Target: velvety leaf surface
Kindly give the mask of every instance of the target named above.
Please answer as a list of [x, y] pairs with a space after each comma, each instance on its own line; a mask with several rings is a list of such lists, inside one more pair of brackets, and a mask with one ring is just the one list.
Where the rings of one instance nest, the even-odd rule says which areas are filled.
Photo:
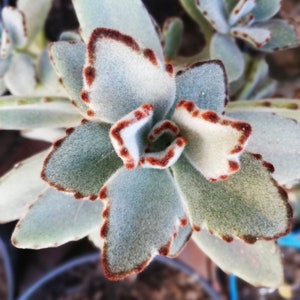
[[272, 167], [253, 155], [244, 154], [241, 158], [241, 168], [239, 172], [230, 176], [227, 180], [214, 183], [208, 181], [190, 164], [186, 158], [182, 156], [172, 168], [176, 180], [181, 190], [187, 204], [192, 226], [195, 230], [199, 230], [203, 228], [210, 230], [227, 241], [231, 241], [233, 237], [238, 237], [248, 242], [252, 243], [256, 241], [256, 238], [269, 239], [285, 234], [290, 227], [291, 209], [287, 202], [285, 193], [277, 185], [272, 179], [268, 169]]
[[31, 59], [28, 55], [24, 54], [15, 54], [12, 58], [9, 68], [5, 74], [4, 79], [6, 85], [10, 92], [14, 95], [18, 95], [22, 96], [27, 95], [32, 95], [35, 87], [36, 86], [36, 82], [35, 67]]
[[61, 83], [62, 83], [71, 99], [74, 103], [80, 110], [82, 114], [85, 114], [87, 110], [87, 106], [81, 101], [80, 97], [80, 93], [83, 87], [83, 75], [82, 75], [85, 59], [86, 52], [85, 45], [81, 42], [71, 42], [59, 41], [61, 42], [56, 42], [50, 45], [49, 50], [53, 65], [58, 75], [61, 79]]
[[243, 40], [247, 42], [253, 46], [254, 48], [258, 48], [259, 49], [265, 45], [270, 41], [271, 37], [271, 33], [268, 29], [262, 28], [257, 28], [253, 26], [251, 27], [235, 27], [231, 29], [231, 34], [235, 37]]
[[300, 153], [300, 125], [294, 121], [270, 113], [245, 111], [243, 112], [233, 112], [229, 114], [231, 117], [243, 120], [250, 123], [253, 129], [253, 133], [246, 149], [251, 152], [260, 153], [266, 161], [270, 162], [275, 166], [274, 178], [279, 181], [280, 184], [286, 184], [289, 182], [300, 178], [300, 161], [299, 157]]
[[133, 169], [137, 167], [139, 163], [141, 155], [143, 154], [146, 144], [146, 136], [150, 129], [152, 124], [153, 110], [154, 110], [153, 105], [145, 104], [140, 107], [127, 115], [121, 119], [112, 126], [110, 130], [110, 136], [111, 142], [118, 156], [122, 159], [124, 164], [127, 169]]
[[127, 35], [130, 35], [140, 43], [142, 47], [153, 49], [160, 59], [163, 60], [163, 55], [159, 37], [153, 24], [153, 22], [143, 4], [140, 0], [123, 1], [115, 0], [103, 0], [99, 1], [91, 0], [73, 0], [74, 7], [81, 26], [82, 31], [81, 33], [84, 40], [87, 43], [94, 29], [100, 27], [113, 29], [121, 32]]
[[97, 118], [103, 121], [113, 123], [140, 106], [145, 103], [152, 104], [155, 108], [154, 115], [154, 119], [158, 120], [162, 119], [170, 108], [174, 101], [175, 91], [175, 82], [172, 68], [171, 70], [163, 63], [159, 61], [153, 51], [149, 49], [143, 49], [129, 36], [124, 35], [117, 31], [103, 28], [99, 28], [94, 31], [89, 41], [88, 48], [87, 58], [84, 71], [84, 89], [81, 94], [81, 99], [86, 102]]
[[6, 59], [2, 59], [0, 56], [0, 76], [2, 80], [4, 74], [5, 74], [8, 69], [10, 65], [11, 57], [7, 57]]
[[42, 168], [44, 158], [45, 158], [47, 151], [44, 151], [25, 160], [16, 165], [12, 170], [2, 177], [0, 179], [0, 223], [4, 223], [16, 220], [18, 219], [26, 212], [29, 205], [36, 201], [37, 197], [48, 185], [40, 179], [40, 172]]
[[245, 64], [243, 55], [240, 50], [236, 44], [231, 38], [230, 36], [215, 33], [211, 41], [210, 48], [210, 57], [216, 59], [220, 59], [224, 63], [226, 71], [228, 75], [229, 82], [235, 81], [241, 77], [243, 73], [245, 68]]
[[14, 46], [20, 48], [24, 46], [27, 40], [27, 34], [24, 16], [22, 12], [16, 8], [11, 6], [7, 6], [3, 8], [2, 13], [2, 19], [5, 29], [8, 31], [10, 39], [11, 39]]
[[101, 222], [101, 213], [103, 205], [102, 201], [93, 201], [87, 200], [77, 201], [72, 195], [60, 192], [50, 188], [42, 194], [39, 198], [30, 208], [28, 212], [18, 223], [12, 237], [12, 241], [15, 246], [19, 248], [25, 248], [38, 249], [58, 246], [65, 243], [83, 238], [91, 232], [96, 226], [100, 226]]
[[251, 11], [251, 14], [253, 14], [255, 21], [263, 21], [268, 19], [275, 15], [280, 9], [281, 5], [281, 0], [267, 0], [269, 1], [261, 0], [256, 0], [256, 4], [255, 8]]
[[[78, 125], [81, 121], [81, 117], [79, 114], [70, 103], [59, 99], [55, 101], [46, 102], [43, 98], [25, 98], [19, 97], [8, 96], [0, 98], [0, 128], [3, 129], [16, 130], [40, 128], [54, 128], [74, 126]], [[31, 100], [36, 102], [26, 104], [26, 99], [28, 102]], [[25, 103], [22, 103], [22, 99]]]
[[247, 14], [250, 13], [255, 6], [256, 4], [256, 0], [240, 0], [233, 8], [229, 17], [229, 23], [230, 25], [234, 25], [236, 22]]
[[227, 78], [224, 67], [221, 61], [215, 60], [197, 63], [176, 74], [176, 101], [173, 107], [172, 112], [173, 112], [177, 103], [182, 99], [191, 100], [201, 109], [212, 110], [221, 114], [224, 110], [225, 105], [228, 100], [228, 95]]
[[155, 254], [168, 255], [172, 242], [180, 224], [180, 219], [186, 219], [182, 202], [169, 171], [165, 170], [141, 169], [136, 169], [130, 172], [123, 167], [109, 180], [101, 191], [100, 196], [106, 203], [103, 213], [104, 222], [101, 230], [101, 234], [104, 239], [104, 245], [102, 254], [102, 258], [104, 265], [104, 271], [107, 277], [113, 280], [118, 280], [124, 278], [130, 274], [142, 271], [151, 260]]
[[186, 155], [195, 168], [205, 176], [209, 181], [215, 181], [227, 179], [229, 175], [239, 171], [239, 156], [243, 150], [246, 142], [251, 132], [251, 128], [249, 124], [222, 117], [212, 111], [205, 110], [201, 110], [192, 102], [181, 100], [177, 106], [174, 114], [173, 119], [178, 126], [183, 137], [187, 138], [188, 142], [185, 151]]
[[280, 251], [274, 241], [258, 241], [254, 244], [248, 244], [238, 239], [234, 239], [231, 243], [226, 242], [215, 236], [209, 234], [205, 229], [200, 232], [193, 234], [193, 239], [201, 249], [203, 251], [225, 272], [234, 274], [246, 281], [255, 286], [276, 287], [283, 283], [283, 270]]
[[192, 234], [192, 229], [189, 223], [188, 222], [187, 226], [183, 221], [181, 225], [185, 225], [186, 226], [180, 226], [177, 234], [173, 241], [168, 257], [170, 257], [174, 258], [178, 256], [183, 249], [185, 245], [189, 240]]
[[200, 1], [196, 1], [197, 6], [204, 16], [217, 31], [225, 35], [228, 31], [229, 27], [226, 19], [225, 8], [223, 1], [215, 0], [202, 0]]
[[260, 50], [268, 52], [273, 52], [271, 51], [297, 46], [299, 43], [299, 41], [294, 27], [285, 20], [277, 19], [266, 21], [255, 24], [255, 27], [266, 29], [271, 32], [271, 40], [267, 44], [263, 46]]
[[8, 59], [11, 55], [13, 47], [13, 43], [12, 38], [11, 38], [8, 30], [7, 29], [3, 29], [1, 33], [1, 37], [0, 54], [0, 58], [3, 59]]
[[62, 190], [74, 193], [76, 198], [89, 197], [93, 199], [97, 198], [100, 189], [104, 183], [118, 168], [122, 166], [122, 162], [115, 153], [114, 149], [110, 142], [109, 135], [109, 125], [88, 122], [84, 122], [74, 129], [67, 130], [67, 136], [63, 139], [55, 143], [52, 151], [47, 158], [45, 164], [42, 174], [43, 178], [52, 185]]
[[18, 0], [17, 5], [18, 9], [20, 10], [24, 13], [26, 21], [26, 26], [28, 38], [28, 42], [32, 41], [38, 33], [43, 27], [52, 4], [52, 0], [41, 0], [35, 1], [33, 6], [32, 0]]
[[43, 94], [46, 96], [63, 96], [67, 97], [66, 91], [65, 90], [59, 82], [58, 77], [51, 63], [49, 55], [48, 49], [45, 49], [41, 54], [38, 61], [37, 69], [37, 73], [38, 85], [39, 89], [35, 91], [35, 94]]
[[257, 112], [257, 111], [273, 113], [288, 118], [293, 119], [300, 123], [300, 111], [299, 100], [295, 99], [290, 99], [272, 98], [270, 99], [259, 100], [245, 101], [240, 101], [230, 102], [226, 108], [227, 112], [238, 111], [248, 111]]

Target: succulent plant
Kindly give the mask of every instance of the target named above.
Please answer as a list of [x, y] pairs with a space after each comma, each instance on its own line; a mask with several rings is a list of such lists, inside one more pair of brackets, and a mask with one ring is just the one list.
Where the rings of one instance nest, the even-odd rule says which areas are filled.
[[35, 43], [37, 35], [43, 27], [46, 18], [51, 6], [51, 0], [45, 0], [39, 1], [36, 5], [32, 5], [31, 1], [25, 0], [18, 0], [17, 7], [5, 6], [1, 11], [1, 24], [0, 28], [1, 32], [0, 63], [0, 94], [2, 94], [8, 89], [13, 95], [32, 95], [37, 85], [35, 69], [35, 57], [39, 54], [35, 50], [37, 43]]
[[271, 52], [299, 45], [299, 41], [294, 27], [286, 20], [272, 17], [278, 13], [281, 7], [281, 0], [269, 0], [271, 1], [258, 0], [180, 0], [183, 6], [186, 10], [199, 24], [207, 40], [207, 46], [204, 50], [205, 54], [211, 58], [221, 59], [224, 63], [229, 74], [230, 82], [238, 80], [245, 71], [245, 62], [240, 48], [237, 44], [236, 39], [242, 40], [256, 50], [264, 52]]
[[72, 0], [80, 23], [82, 41], [67, 34], [69, 40], [54, 42], [49, 48], [52, 62], [76, 112], [67, 107], [64, 111], [59, 103], [66, 101], [54, 99], [50, 103], [58, 104], [58, 111], [52, 110], [39, 119], [31, 118], [43, 105], [35, 99], [28, 103], [37, 103], [36, 110], [31, 106], [26, 113], [18, 111], [19, 124], [14, 125], [11, 117], [11, 128], [56, 127], [58, 123], [66, 127], [82, 118], [80, 125], [66, 129], [66, 136], [54, 143], [50, 153], [43, 152], [22, 162], [0, 180], [0, 222], [19, 219], [11, 241], [18, 247], [36, 249], [55, 246], [87, 236], [102, 248], [102, 260], [106, 276], [115, 281], [144, 269], [156, 254], [175, 257], [191, 237], [222, 269], [235, 274], [255, 285], [276, 286], [281, 284], [283, 277], [279, 251], [274, 240], [290, 230], [292, 212], [281, 184], [286, 184], [300, 178], [299, 153], [299, 124], [271, 112], [274, 106], [255, 105], [238, 101], [226, 108], [228, 101], [228, 86], [226, 73], [221, 60], [211, 60], [197, 63], [175, 72], [173, 66], [165, 61], [159, 36], [151, 19], [140, 1], [94, 0]]

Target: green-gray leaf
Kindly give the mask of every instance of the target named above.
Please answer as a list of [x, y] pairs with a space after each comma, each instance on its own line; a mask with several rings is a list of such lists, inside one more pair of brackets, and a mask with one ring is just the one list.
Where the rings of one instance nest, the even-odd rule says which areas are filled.
[[229, 82], [235, 81], [239, 79], [242, 75], [244, 71], [245, 67], [245, 63], [244, 58], [242, 53], [236, 44], [230, 36], [220, 34], [216, 33], [212, 38], [210, 46], [210, 54], [211, 58], [220, 59], [224, 63], [228, 76]]
[[9, 172], [0, 179], [0, 223], [10, 222], [20, 218], [26, 212], [29, 205], [36, 201], [37, 197], [48, 186], [40, 177], [40, 172], [42, 168], [44, 158], [45, 158], [47, 151], [44, 151], [25, 160], [19, 163]]
[[5, 96], [0, 98], [0, 129], [18, 130], [40, 128], [51, 128], [68, 127], [78, 125], [82, 118], [80, 115], [69, 102], [63, 101], [53, 98], [55, 101], [46, 101], [42, 98], [26, 98], [10, 96]]
[[131, 36], [144, 46], [142, 47], [153, 49], [161, 61], [163, 61], [163, 53], [158, 34], [148, 13], [143, 4], [140, 0], [123, 1], [115, 0], [73, 0], [74, 7], [81, 26], [83, 39], [87, 43], [93, 30], [100, 27], [114, 29]]
[[201, 109], [212, 110], [218, 113], [222, 114], [228, 99], [228, 90], [226, 73], [222, 62], [218, 60], [209, 60], [211, 61], [196, 63], [184, 71], [177, 74], [176, 79], [176, 100], [171, 111], [174, 111], [176, 105], [181, 99], [192, 100]]
[[83, 76], [82, 74], [85, 61], [86, 50], [84, 43], [80, 42], [73, 42], [59, 41], [61, 42], [56, 42], [50, 45], [49, 50], [53, 65], [59, 77], [61, 77], [61, 82], [65, 88], [67, 93], [74, 102], [84, 116], [88, 108], [81, 100], [80, 97], [80, 93], [83, 87]]
[[181, 219], [186, 218], [182, 201], [171, 175], [168, 170], [138, 169], [131, 171], [122, 168], [110, 179], [101, 191], [102, 199], [106, 201], [105, 209], [103, 213], [104, 221], [101, 231], [104, 242], [102, 257], [104, 264], [104, 270], [107, 277], [114, 280], [122, 279], [130, 274], [142, 271], [150, 261], [155, 254], [168, 255], [170, 251], [170, 248]]
[[193, 234], [193, 239], [202, 250], [225, 272], [234, 274], [246, 281], [255, 286], [278, 287], [283, 281], [283, 270], [279, 248], [277, 246], [274, 241], [258, 241], [254, 244], [248, 244], [238, 239], [234, 239], [232, 242], [228, 243], [215, 236], [211, 235], [205, 230]]
[[228, 115], [232, 117], [243, 120], [251, 124], [253, 131], [251, 138], [246, 148], [248, 151], [261, 154], [265, 160], [273, 164], [275, 168], [274, 177], [281, 184], [286, 184], [300, 178], [300, 161], [299, 157], [300, 153], [300, 125], [294, 121], [270, 113], [260, 112], [241, 111], [239, 112], [233, 112]]
[[196, 230], [203, 228], [210, 230], [226, 240], [232, 240], [233, 237], [238, 237], [249, 242], [255, 242], [256, 238], [271, 239], [284, 234], [289, 230], [291, 214], [291, 210], [281, 190], [272, 179], [267, 168], [270, 167], [259, 159], [252, 155], [244, 154], [241, 159], [241, 167], [240, 171], [221, 182], [212, 183], [208, 181], [182, 156], [172, 168], [177, 181], [187, 204], [190, 215], [192, 226]]
[[76, 198], [89, 197], [93, 199], [97, 198], [99, 191], [104, 183], [118, 168], [122, 166], [122, 162], [116, 154], [110, 142], [109, 133], [110, 126], [106, 124], [100, 124], [88, 122], [84, 122], [73, 130], [68, 131], [68, 135], [63, 139], [54, 144], [52, 151], [46, 159], [42, 177], [52, 185], [65, 191], [74, 193]]
[[269, 19], [273, 16], [280, 10], [282, 0], [267, 0], [269, 1], [261, 0], [256, 0], [256, 4], [255, 8], [251, 11], [251, 14], [253, 14], [255, 21], [263, 21]]
[[295, 28], [285, 20], [277, 19], [273, 19], [268, 21], [256, 23], [255, 27], [266, 29], [271, 32], [271, 40], [259, 50], [269, 52], [292, 47], [296, 47], [299, 43]]
[[50, 188], [44, 192], [34, 204], [30, 208], [27, 214], [18, 223], [12, 237], [13, 244], [19, 248], [25, 248], [38, 249], [58, 246], [65, 243], [83, 238], [101, 224], [101, 213], [103, 205], [99, 200], [94, 202], [87, 200], [78, 201], [71, 195]]

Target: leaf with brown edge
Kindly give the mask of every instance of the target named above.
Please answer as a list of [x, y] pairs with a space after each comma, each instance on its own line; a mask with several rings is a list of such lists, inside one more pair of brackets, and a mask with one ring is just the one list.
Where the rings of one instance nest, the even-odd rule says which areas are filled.
[[59, 246], [68, 242], [80, 239], [86, 236], [101, 224], [101, 212], [104, 204], [99, 199], [93, 202], [86, 199], [78, 202], [72, 195], [58, 191], [48, 187], [30, 207], [26, 215], [21, 218], [16, 227], [12, 237], [13, 244], [19, 248], [24, 248], [39, 249]]
[[84, 121], [78, 127], [67, 129], [67, 136], [53, 144], [51, 152], [45, 160], [42, 176], [49, 184], [60, 190], [73, 193], [76, 198], [81, 198], [88, 197], [94, 200], [98, 197], [98, 192], [104, 183], [116, 170], [122, 166], [122, 162], [116, 154], [110, 142], [109, 135], [110, 126], [106, 124], [100, 124]]
[[143, 49], [131, 36], [125, 35], [118, 31], [105, 28], [98, 28], [93, 31], [87, 47], [87, 56], [83, 74], [84, 74], [84, 88], [81, 93], [81, 98], [87, 105], [94, 114], [95, 118], [98, 120], [110, 123], [114, 123], [132, 111], [136, 109], [145, 103], [151, 104], [155, 107], [154, 116], [155, 121], [161, 120], [167, 113], [174, 101], [175, 93], [175, 81], [172, 69], [167, 67], [164, 62], [159, 60], [153, 50], [147, 48]]
[[239, 158], [251, 133], [251, 126], [245, 122], [240, 122], [232, 119], [224, 118], [213, 111], [203, 110], [199, 109], [193, 102], [183, 100], [178, 103], [174, 114], [173, 119], [180, 128], [180, 132], [188, 141], [185, 151], [186, 156], [197, 170], [201, 172], [208, 180], [213, 181], [223, 180], [227, 179], [229, 175], [233, 174], [239, 170]]
[[80, 42], [68, 41], [61, 41], [50, 44], [49, 48], [50, 58], [56, 72], [60, 79], [59, 81], [65, 89], [70, 98], [72, 103], [79, 109], [81, 113], [85, 116], [88, 109], [85, 103], [81, 101], [80, 97], [80, 93], [83, 87], [83, 76], [82, 74], [85, 60], [86, 50], [84, 43]]
[[264, 162], [259, 155], [243, 154], [241, 158], [241, 168], [239, 172], [230, 176], [227, 180], [213, 183], [206, 180], [189, 162], [183, 155], [172, 168], [173, 173], [187, 205], [192, 228], [196, 231], [205, 228], [226, 240], [230, 241], [235, 237], [239, 237], [247, 242], [252, 243], [259, 239], [275, 239], [285, 234], [290, 230], [292, 213], [291, 207], [288, 203], [285, 191], [277, 185], [270, 173], [273, 169], [271, 164]]
[[137, 167], [139, 163], [140, 158], [144, 150], [146, 144], [146, 140], [145, 138], [147, 133], [150, 129], [152, 124], [152, 120], [154, 108], [151, 104], [145, 104], [140, 107], [127, 115], [118, 121], [111, 127], [110, 132], [110, 138], [113, 146], [118, 156], [122, 159], [124, 164], [127, 169], [133, 169]]
[[103, 28], [109, 28], [114, 30], [121, 31], [125, 34], [131, 36], [142, 44], [144, 47], [153, 49], [160, 60], [163, 60], [163, 53], [158, 33], [157, 33], [152, 20], [143, 3], [139, 0], [122, 1], [116, 0], [73, 0], [74, 8], [80, 24], [83, 40], [87, 43], [94, 29], [102, 27]]
[[228, 114], [229, 116], [243, 120], [250, 123], [253, 129], [253, 133], [249, 142], [246, 148], [248, 151], [261, 154], [264, 159], [272, 163], [275, 168], [274, 177], [280, 184], [284, 185], [299, 179], [300, 177], [300, 124], [292, 120], [270, 113], [259, 111], [244, 111], [236, 111]]
[[222, 61], [218, 60], [208, 60], [210, 61], [199, 62], [187, 67], [184, 71], [179, 71], [176, 75], [176, 99], [170, 114], [174, 112], [176, 105], [180, 100], [184, 99], [193, 100], [198, 107], [202, 109], [212, 110], [218, 113], [222, 114], [228, 101], [228, 85], [226, 72]]
[[168, 170], [140, 169], [135, 169], [131, 171], [122, 168], [111, 177], [102, 189], [100, 193], [101, 197], [105, 202], [104, 210], [102, 215], [104, 219], [101, 230], [101, 235], [104, 239], [104, 244], [102, 254], [102, 260], [106, 276], [112, 280], [119, 280], [133, 273], [141, 272], [149, 263], [155, 254], [167, 255], [170, 253], [172, 242], [180, 224], [180, 220], [186, 218], [183, 204], [181, 198], [175, 185], [173, 179]]
[[43, 161], [46, 156], [48, 151], [44, 151], [16, 164], [13, 169], [0, 178], [0, 192], [1, 196], [0, 205], [0, 223], [10, 222], [18, 219], [26, 213], [27, 207], [33, 203], [37, 198], [37, 197], [48, 185], [40, 179], [40, 171], [43, 165]]
[[283, 282], [283, 268], [281, 258], [281, 254], [279, 248], [274, 241], [258, 241], [254, 244], [248, 244], [239, 239], [235, 238], [229, 243], [224, 241], [217, 237], [208, 233], [206, 229], [199, 232], [194, 232], [192, 237], [200, 249], [208, 256], [224, 271], [236, 275], [254, 286], [277, 287]]

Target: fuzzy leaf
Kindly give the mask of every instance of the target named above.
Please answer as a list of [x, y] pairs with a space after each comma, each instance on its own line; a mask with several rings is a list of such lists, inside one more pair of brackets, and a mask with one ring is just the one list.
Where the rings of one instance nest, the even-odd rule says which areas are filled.
[[258, 28], [253, 26], [251, 27], [233, 27], [231, 30], [231, 34], [235, 37], [244, 40], [250, 44], [255, 48], [260, 49], [270, 41], [271, 37], [271, 33], [268, 29], [260, 28]]
[[211, 41], [210, 48], [210, 57], [216, 59], [220, 59], [224, 63], [226, 71], [228, 75], [229, 82], [236, 81], [241, 77], [244, 72], [245, 67], [245, 63], [243, 55], [238, 47], [234, 41], [232, 40], [230, 36], [215, 33]]
[[234, 112], [229, 114], [231, 117], [240, 119], [250, 123], [253, 128], [253, 133], [246, 149], [251, 152], [260, 153], [264, 159], [273, 164], [275, 168], [274, 177], [281, 184], [286, 184], [297, 179], [300, 179], [300, 162], [299, 158], [300, 152], [300, 125], [295, 122], [295, 121], [271, 114], [272, 113], [256, 112], [250, 112]]
[[255, 22], [256, 21], [262, 21], [267, 20], [274, 16], [280, 9], [282, 0], [267, 0], [269, 1], [261, 0], [256, 0], [256, 5], [254, 9], [252, 10], [251, 14], [253, 14]]
[[144, 151], [146, 144], [146, 140], [145, 138], [151, 127], [154, 107], [148, 104], [145, 104], [140, 107], [132, 112], [128, 114], [113, 125], [110, 130], [110, 136], [111, 142], [118, 156], [122, 159], [124, 164], [127, 169], [133, 169], [137, 167], [139, 163], [141, 155]]
[[36, 91], [35, 90], [35, 94], [43, 94], [46, 96], [66, 96], [66, 93], [64, 89], [59, 83], [58, 77], [51, 63], [49, 55], [48, 49], [45, 49], [41, 54], [38, 61], [37, 69], [37, 73], [38, 83], [40, 87], [40, 89]]
[[264, 239], [273, 239], [285, 234], [290, 228], [291, 209], [286, 199], [286, 194], [272, 179], [269, 172], [270, 165], [262, 161], [258, 158], [252, 155], [244, 154], [241, 158], [241, 168], [239, 172], [231, 176], [227, 180], [214, 183], [208, 181], [190, 164], [186, 158], [182, 156], [172, 168], [176, 181], [177, 181], [188, 208], [191, 224], [194, 230], [207, 229], [213, 232], [227, 241], [231, 241], [233, 237], [238, 237], [250, 243], [255, 242], [257, 238]]
[[74, 129], [67, 130], [67, 136], [63, 139], [55, 143], [52, 151], [46, 159], [44, 168], [42, 174], [43, 178], [53, 186], [65, 191], [74, 193], [77, 198], [89, 197], [93, 199], [97, 198], [100, 189], [104, 183], [118, 168], [122, 166], [122, 162], [115, 153], [109, 138], [109, 125], [88, 122], [84, 122]]
[[271, 99], [258, 100], [246, 101], [238, 101], [230, 102], [226, 108], [228, 112], [237, 111], [248, 111], [257, 112], [257, 111], [273, 113], [288, 118], [293, 119], [300, 123], [300, 109], [299, 100], [295, 99], [280, 99], [273, 98]]
[[140, 106], [146, 102], [155, 106], [154, 115], [154, 119], [158, 120], [162, 119], [170, 108], [174, 101], [175, 91], [175, 82], [172, 69], [159, 61], [154, 53], [151, 49], [142, 49], [131, 37], [110, 29], [100, 28], [94, 31], [88, 45], [88, 49], [87, 58], [84, 71], [84, 89], [81, 94], [82, 100], [86, 102], [97, 118], [103, 121], [113, 123]]
[[240, 0], [233, 8], [229, 17], [229, 23], [230, 25], [234, 25], [240, 19], [250, 12], [252, 11], [256, 4], [256, 0]]
[[47, 186], [40, 178], [40, 172], [42, 168], [44, 158], [45, 158], [47, 151], [44, 151], [29, 158], [19, 163], [9, 172], [0, 179], [0, 223], [4, 223], [16, 220], [20, 218], [27, 211], [27, 207], [35, 201], [37, 197]]
[[189, 240], [192, 234], [192, 229], [189, 223], [187, 225], [183, 222], [182, 222], [184, 226], [180, 226], [177, 234], [173, 241], [168, 257], [169, 257], [173, 258], [178, 256], [183, 249], [186, 244]]
[[123, 32], [124, 34], [132, 36], [135, 39], [145, 48], [150, 48], [154, 50], [159, 59], [163, 61], [163, 54], [160, 42], [159, 37], [153, 24], [153, 22], [143, 4], [140, 0], [123, 1], [115, 0], [103, 0], [99, 1], [95, 0], [73, 0], [73, 2], [79, 22], [81, 26], [83, 40], [87, 43], [94, 29], [102, 27]]
[[8, 69], [10, 65], [11, 60], [11, 56], [9, 57], [5, 58], [7, 59], [2, 59], [0, 56], [0, 78], [2, 79], [4, 74], [5, 74]]
[[119, 280], [133, 273], [142, 271], [151, 260], [155, 254], [168, 255], [170, 251], [171, 244], [178, 229], [181, 219], [185, 218], [184, 208], [169, 171], [148, 169], [137, 169], [129, 171], [122, 167], [113, 177], [112, 176], [100, 192], [101, 198], [106, 201], [105, 208], [103, 214], [104, 221], [101, 230], [101, 234], [104, 239], [102, 258], [104, 265], [104, 271], [107, 277], [113, 280]]
[[7, 59], [11, 56], [13, 45], [13, 43], [8, 30], [7, 29], [3, 29], [1, 33], [1, 39], [0, 44], [1, 42], [0, 49], [0, 59], [3, 60]]
[[59, 41], [51, 44], [49, 48], [50, 56], [54, 67], [58, 75], [61, 79], [61, 82], [69, 96], [72, 102], [73, 99], [75, 105], [78, 107], [82, 114], [85, 114], [87, 110], [87, 106], [81, 101], [80, 97], [80, 93], [83, 87], [83, 78], [82, 74], [84, 65], [86, 52], [85, 45], [81, 42], [71, 42]]
[[43, 27], [52, 4], [52, 0], [41, 0], [35, 1], [34, 5], [32, 4], [32, 0], [18, 0], [17, 5], [18, 9], [22, 11], [24, 13], [26, 21], [26, 26], [28, 38], [28, 43], [30, 43], [36, 36]]
[[188, 141], [185, 151], [188, 158], [195, 168], [205, 176], [209, 180], [214, 181], [227, 179], [229, 175], [239, 171], [239, 156], [243, 150], [246, 142], [251, 132], [251, 128], [249, 124], [224, 118], [212, 111], [205, 110], [201, 110], [192, 102], [182, 100], [177, 106], [173, 118], [175, 122], [180, 128], [180, 132]]
[[255, 286], [278, 287], [283, 281], [283, 270], [280, 251], [274, 241], [258, 241], [254, 244], [248, 244], [238, 239], [234, 239], [232, 242], [228, 243], [215, 236], [211, 235], [205, 230], [193, 234], [193, 239], [200, 248], [225, 272], [234, 274], [246, 281]]
[[4, 80], [6, 85], [10, 92], [14, 95], [23, 96], [28, 95], [32, 95], [35, 87], [36, 86], [36, 82], [35, 67], [31, 59], [28, 55], [24, 54], [16, 54], [11, 58], [10, 66], [4, 76]]
[[292, 47], [299, 45], [299, 41], [294, 27], [285, 20], [277, 19], [267, 21], [258, 23], [255, 24], [255, 28], [256, 27], [269, 30], [271, 33], [271, 40], [259, 50], [269, 52]]
[[229, 31], [229, 26], [226, 19], [225, 7], [223, 1], [217, 0], [202, 0], [200, 1], [196, 1], [196, 4], [198, 8], [202, 13], [205, 18], [210, 22], [211, 26], [215, 28], [219, 33], [225, 34]]
[[181, 19], [179, 18], [170, 18], [165, 21], [163, 28], [164, 44], [164, 54], [167, 59], [171, 59], [176, 56], [177, 53], [181, 45], [183, 32], [183, 23]]
[[94, 202], [87, 200], [78, 201], [71, 195], [60, 192], [54, 189], [47, 189], [30, 208], [27, 214], [18, 223], [12, 237], [12, 241], [15, 246], [19, 248], [42, 249], [40, 248], [56, 247], [65, 243], [83, 238], [89, 234], [93, 229], [101, 224], [101, 213], [103, 205], [99, 200]]
[[[80, 123], [81, 117], [69, 102], [59, 100], [47, 102], [40, 98], [26, 98], [7, 96], [0, 98], [0, 128], [3, 129], [16, 130], [40, 128], [53, 128], [74, 126]], [[26, 103], [26, 102], [31, 100], [36, 102], [30, 103]], [[23, 100], [25, 103], [22, 103]]]
[[197, 106], [202, 109], [212, 110], [218, 113], [223, 113], [226, 104], [228, 100], [228, 93], [227, 78], [224, 67], [221, 61], [215, 60], [209, 60], [211, 61], [197, 63], [191, 66], [182, 72], [177, 73], [176, 80], [176, 101], [173, 107], [172, 112], [175, 110], [175, 106], [180, 100], [185, 99], [194, 101]]
[[27, 34], [24, 16], [23, 12], [16, 8], [11, 6], [7, 6], [2, 9], [2, 20], [5, 28], [8, 32], [14, 46], [18, 48], [22, 48], [26, 44], [27, 38]]

